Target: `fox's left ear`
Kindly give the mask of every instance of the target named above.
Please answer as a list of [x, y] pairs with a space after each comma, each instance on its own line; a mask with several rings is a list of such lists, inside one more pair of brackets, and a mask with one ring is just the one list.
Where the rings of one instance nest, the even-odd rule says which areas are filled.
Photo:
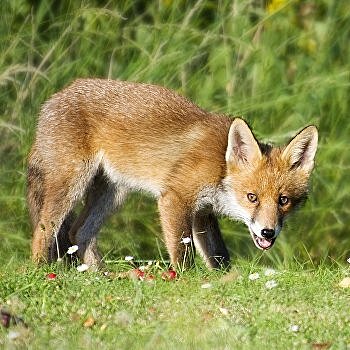
[[295, 136], [289, 143], [284, 150], [282, 154], [282, 159], [290, 164], [290, 168], [299, 168], [307, 172], [311, 172], [314, 166], [314, 159], [317, 148], [318, 140], [318, 132], [316, 126], [308, 126]]

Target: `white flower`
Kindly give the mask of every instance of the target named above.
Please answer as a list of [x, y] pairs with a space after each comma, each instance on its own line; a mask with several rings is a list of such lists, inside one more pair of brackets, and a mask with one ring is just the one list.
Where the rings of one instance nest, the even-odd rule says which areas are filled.
[[253, 273], [248, 276], [249, 280], [251, 280], [251, 281], [259, 279], [260, 277], [259, 273]]
[[207, 289], [212, 288], [212, 284], [210, 283], [204, 283], [206, 284], [202, 284], [201, 287], [203, 289]]
[[350, 256], [347, 260], [347, 261], [350, 265]]
[[131, 261], [135, 258], [133, 256], [125, 256], [125, 261]]
[[220, 307], [219, 309], [222, 314], [226, 316], [230, 315], [229, 314], [229, 312], [227, 308]]
[[290, 325], [289, 331], [290, 330], [292, 332], [298, 332], [299, 330], [299, 326], [297, 325]]
[[271, 276], [277, 273], [276, 272], [275, 270], [271, 268], [267, 268], [264, 273], [265, 276]]
[[82, 264], [78, 266], [77, 265], [77, 269], [79, 272], [83, 272], [89, 269], [89, 266], [86, 264]]
[[140, 267], [139, 265], [139, 270], [142, 271], [143, 271], [147, 270], [147, 266], [143, 265], [141, 265]]
[[76, 245], [72, 245], [74, 246], [69, 247], [67, 251], [67, 253], [71, 255], [77, 251], [78, 250], [78, 246]]
[[338, 285], [343, 288], [350, 288], [350, 277], [346, 277], [344, 278], [340, 281]]
[[184, 237], [181, 241], [181, 243], [186, 244], [192, 243], [191, 242], [191, 238], [189, 237]]
[[277, 283], [275, 280], [270, 280], [266, 282], [265, 285], [266, 288], [269, 289], [275, 288], [278, 284]]
[[147, 264], [149, 265], [147, 266], [151, 266], [153, 263], [152, 259], [151, 261], [150, 259]]
[[9, 331], [8, 335], [8, 339], [13, 341], [14, 340], [18, 339], [21, 335], [21, 333], [20, 332], [11, 330], [12, 331]]

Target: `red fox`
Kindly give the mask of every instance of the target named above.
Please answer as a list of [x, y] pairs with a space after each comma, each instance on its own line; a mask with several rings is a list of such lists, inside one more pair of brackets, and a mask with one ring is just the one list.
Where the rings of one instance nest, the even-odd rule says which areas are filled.
[[[147, 84], [98, 79], [81, 79], [54, 95], [43, 105], [37, 127], [35, 141], [30, 153], [28, 168], [28, 203], [34, 230], [32, 244], [32, 257], [35, 262], [50, 262], [59, 254], [63, 254], [70, 244], [78, 244], [78, 256], [86, 265], [98, 267], [102, 259], [97, 249], [97, 234], [106, 217], [120, 207], [129, 192], [134, 190], [147, 192], [157, 198], [161, 224], [166, 246], [173, 266], [185, 263], [187, 247], [181, 239], [189, 238], [208, 266], [212, 268], [229, 265], [229, 254], [221, 235], [216, 214], [222, 214], [242, 221], [247, 225], [252, 239], [257, 248], [264, 250], [271, 248], [280, 232], [286, 215], [305, 201], [308, 190], [308, 181], [313, 168], [318, 139], [316, 126], [308, 126], [301, 131], [284, 147], [276, 147], [258, 142], [246, 122], [239, 118], [231, 119], [226, 116], [206, 112], [185, 98], [163, 87]], [[84, 207], [76, 220], [72, 213], [76, 203], [84, 198]], [[55, 240], [59, 246], [55, 250]]]

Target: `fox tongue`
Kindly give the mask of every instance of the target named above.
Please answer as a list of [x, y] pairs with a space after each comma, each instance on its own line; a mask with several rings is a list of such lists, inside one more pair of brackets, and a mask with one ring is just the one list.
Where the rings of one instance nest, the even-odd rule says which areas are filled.
[[266, 239], [258, 237], [257, 236], [257, 241], [260, 247], [265, 249], [269, 248], [272, 244], [272, 241], [270, 241]]

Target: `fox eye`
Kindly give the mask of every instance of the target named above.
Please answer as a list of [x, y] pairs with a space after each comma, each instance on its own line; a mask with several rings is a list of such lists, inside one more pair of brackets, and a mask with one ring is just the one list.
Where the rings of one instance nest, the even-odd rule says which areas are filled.
[[279, 203], [282, 207], [283, 206], [289, 203], [289, 198], [287, 196], [281, 195], [280, 195], [279, 199]]
[[253, 203], [256, 203], [257, 201], [258, 200], [256, 195], [252, 193], [248, 193], [247, 196], [248, 200]]

